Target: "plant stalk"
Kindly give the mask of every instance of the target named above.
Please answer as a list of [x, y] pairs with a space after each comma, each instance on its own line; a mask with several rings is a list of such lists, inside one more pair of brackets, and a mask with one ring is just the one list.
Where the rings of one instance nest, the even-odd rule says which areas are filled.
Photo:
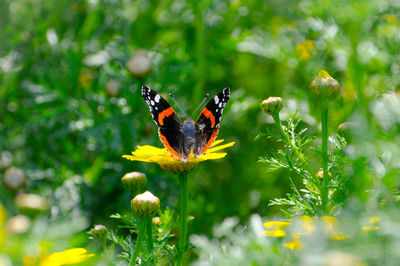
[[147, 217], [146, 218], [147, 234], [147, 242], [150, 254], [153, 250], [153, 241], [152, 224], [152, 218], [153, 217], [149, 216]]
[[129, 265], [131, 266], [135, 265], [135, 263], [141, 249], [141, 246], [143, 238], [145, 234], [146, 224], [146, 218], [140, 217], [139, 224], [138, 232], [138, 236], [136, 240], [136, 243], [134, 252], [131, 258], [130, 263]]
[[180, 188], [180, 227], [179, 246], [179, 250], [180, 252], [177, 260], [177, 264], [175, 265], [182, 265], [183, 255], [183, 250], [185, 249], [187, 241], [187, 205], [188, 199], [187, 178], [187, 174], [180, 174], [179, 176]]
[[328, 108], [325, 107], [322, 111], [322, 148], [323, 170], [323, 174], [322, 195], [321, 194], [322, 201], [322, 205], [324, 209], [328, 201], [328, 186], [329, 182], [328, 161], [328, 153], [327, 149], [328, 143]]

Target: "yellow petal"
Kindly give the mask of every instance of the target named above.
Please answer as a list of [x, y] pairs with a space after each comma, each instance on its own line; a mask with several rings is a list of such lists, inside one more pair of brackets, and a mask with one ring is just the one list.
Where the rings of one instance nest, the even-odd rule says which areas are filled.
[[236, 142], [231, 142], [220, 146], [218, 146], [211, 148], [206, 152], [209, 153], [210, 153], [221, 150], [221, 149], [225, 149], [225, 148], [233, 146], [235, 143]]
[[374, 231], [381, 229], [381, 227], [379, 226], [362, 226], [362, 232], [366, 232], [364, 233]]
[[289, 226], [292, 223], [285, 221], [268, 221], [270, 222], [265, 222], [264, 225], [266, 228], [270, 228], [274, 226], [277, 228]]
[[220, 140], [215, 140], [211, 145], [211, 147], [215, 146], [223, 142], [225, 140], [223, 139], [218, 139]]
[[281, 246], [286, 247], [292, 250], [300, 250], [302, 249], [302, 245], [301, 241], [297, 238], [289, 242], [283, 244], [283, 245]]
[[330, 237], [333, 239], [338, 240], [342, 240], [350, 238], [350, 236], [340, 233], [334, 233], [336, 234], [332, 234]]
[[286, 232], [284, 230], [280, 229], [278, 230], [268, 230], [264, 231], [265, 236], [278, 237], [284, 237], [286, 236]]
[[380, 217], [376, 216], [372, 216], [369, 221], [370, 224], [374, 224], [378, 223], [381, 219]]
[[71, 248], [73, 249], [68, 249], [64, 251], [52, 253], [44, 259], [42, 261], [39, 266], [56, 266], [61, 265], [76, 264], [84, 261], [88, 259], [93, 256], [95, 255], [93, 254], [86, 254], [87, 250], [83, 248]]

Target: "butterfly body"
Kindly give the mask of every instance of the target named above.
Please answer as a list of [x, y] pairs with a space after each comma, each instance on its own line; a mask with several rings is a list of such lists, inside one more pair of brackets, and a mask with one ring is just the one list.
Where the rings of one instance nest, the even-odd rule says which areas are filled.
[[142, 86], [142, 96], [148, 105], [154, 121], [159, 128], [158, 131], [160, 139], [165, 147], [170, 153], [174, 157], [179, 160], [187, 162], [191, 153], [193, 154], [195, 158], [205, 154], [215, 140], [217, 136], [224, 107], [230, 97], [230, 89], [226, 88], [210, 100], [195, 122], [189, 117], [182, 123], [180, 118], [164, 98], [147, 86]]

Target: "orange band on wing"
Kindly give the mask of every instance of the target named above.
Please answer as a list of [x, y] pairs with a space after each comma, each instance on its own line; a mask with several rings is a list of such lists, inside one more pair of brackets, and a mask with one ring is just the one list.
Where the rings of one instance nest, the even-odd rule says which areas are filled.
[[214, 141], [217, 136], [219, 129], [219, 128], [218, 126], [212, 134], [209, 141], [207, 143], [203, 149], [202, 154], [204, 154], [210, 147]]
[[165, 136], [161, 134], [160, 130], [157, 132], [159, 133], [159, 137], [163, 144], [166, 148], [171, 154], [172, 155], [176, 158], [180, 160], [182, 160], [183, 159], [176, 150], [173, 149], [170, 145], [168, 141]]
[[203, 115], [211, 120], [211, 128], [214, 128], [215, 124], [215, 117], [212, 113], [211, 111], [210, 111], [206, 108], [205, 107], [202, 113], [203, 114], [205, 114]]
[[174, 111], [172, 107], [170, 107], [161, 112], [160, 113], [158, 116], [158, 121], [160, 125], [164, 125], [164, 122], [163, 121], [165, 117], [169, 117], [170, 115], [174, 113]]

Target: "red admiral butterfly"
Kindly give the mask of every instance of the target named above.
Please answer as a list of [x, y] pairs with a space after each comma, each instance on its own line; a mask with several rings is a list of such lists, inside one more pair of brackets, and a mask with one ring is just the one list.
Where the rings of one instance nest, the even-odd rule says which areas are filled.
[[142, 90], [142, 96], [149, 106], [153, 119], [159, 128], [158, 131], [160, 140], [172, 156], [181, 161], [188, 161], [190, 152], [196, 158], [206, 153], [216, 138], [219, 130], [219, 126], [224, 108], [230, 97], [230, 89], [226, 88], [211, 99], [201, 113], [195, 123], [189, 116], [183, 123], [179, 117], [167, 101], [157, 93], [148, 87], [143, 85]]

